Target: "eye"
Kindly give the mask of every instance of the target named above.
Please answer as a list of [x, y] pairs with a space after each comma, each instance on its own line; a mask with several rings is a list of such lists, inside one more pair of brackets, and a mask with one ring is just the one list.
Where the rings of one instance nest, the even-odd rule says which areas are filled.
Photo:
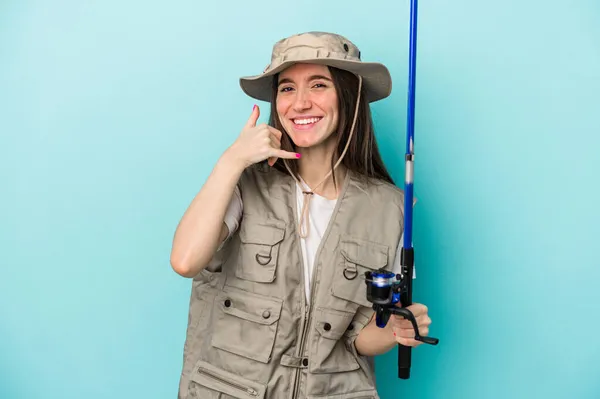
[[283, 92], [287, 92], [293, 89], [290, 87], [283, 87], [278, 91]]
[[326, 84], [322, 83], [316, 83], [314, 86], [314, 87], [319, 88], [326, 88], [327, 86]]

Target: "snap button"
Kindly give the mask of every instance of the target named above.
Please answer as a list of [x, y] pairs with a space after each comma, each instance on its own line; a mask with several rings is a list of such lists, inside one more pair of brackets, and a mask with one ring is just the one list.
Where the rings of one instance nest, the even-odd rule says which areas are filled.
[[262, 313], [262, 317], [266, 319], [268, 319], [270, 316], [270, 311], [266, 310]]
[[331, 325], [329, 323], [325, 323], [323, 327], [325, 331], [329, 331], [331, 329]]
[[225, 308], [226, 307], [230, 307], [231, 305], [231, 301], [228, 299], [224, 301]]
[[308, 366], [308, 362], [309, 363], [307, 358], [304, 358], [302, 361], [303, 366]]

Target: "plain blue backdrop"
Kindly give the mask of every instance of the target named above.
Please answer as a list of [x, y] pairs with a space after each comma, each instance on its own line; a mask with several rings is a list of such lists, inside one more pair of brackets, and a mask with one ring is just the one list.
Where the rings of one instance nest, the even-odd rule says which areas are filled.
[[[255, 103], [239, 90], [238, 76], [260, 73], [268, 63], [272, 44], [278, 39], [305, 30], [331, 30], [347, 36], [361, 48], [363, 59], [387, 63], [394, 80], [393, 95], [372, 107], [383, 157], [397, 183], [402, 184], [405, 131], [409, 0], [363, 1], [147, 1], [3, 0], [0, 11], [0, 398], [38, 399], [175, 398], [181, 366], [190, 282], [172, 272], [168, 261], [175, 225], [224, 149], [234, 141]], [[599, 290], [600, 148], [600, 3], [596, 0], [508, 0], [500, 2], [431, 0], [420, 2], [416, 107], [415, 245], [418, 271], [414, 300], [428, 305], [433, 322], [430, 334], [441, 339], [437, 347], [420, 346], [413, 353], [412, 379], [396, 379], [396, 350], [377, 359], [377, 373], [382, 398], [465, 399], [478, 398], [600, 398]], [[260, 103], [263, 122], [267, 117], [266, 104]]]

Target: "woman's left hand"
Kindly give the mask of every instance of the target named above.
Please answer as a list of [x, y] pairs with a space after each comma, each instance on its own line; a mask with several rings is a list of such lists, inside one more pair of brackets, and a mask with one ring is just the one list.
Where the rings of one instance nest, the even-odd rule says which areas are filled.
[[[392, 315], [390, 319], [393, 332], [397, 342], [405, 346], [415, 347], [422, 344], [422, 342], [414, 340], [415, 333], [411, 322], [403, 318], [402, 316]], [[427, 336], [429, 332], [429, 327], [432, 322], [428, 315], [428, 309], [424, 304], [413, 303], [415, 304], [405, 307], [412, 312], [416, 320], [420, 336]]]

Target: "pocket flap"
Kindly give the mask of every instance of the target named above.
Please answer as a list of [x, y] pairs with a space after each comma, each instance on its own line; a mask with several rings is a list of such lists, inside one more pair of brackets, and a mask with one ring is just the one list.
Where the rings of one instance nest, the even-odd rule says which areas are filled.
[[241, 243], [250, 244], [275, 245], [283, 240], [285, 231], [281, 224], [275, 222], [269, 221], [242, 220], [239, 232]]
[[191, 380], [200, 385], [231, 396], [240, 399], [264, 399], [266, 390], [265, 385], [245, 378], [212, 365], [200, 359], [196, 364], [191, 376]]
[[315, 312], [315, 327], [319, 334], [325, 338], [337, 340], [345, 333], [354, 317], [354, 313], [340, 311], [332, 309], [317, 308]]
[[340, 246], [340, 250], [343, 257], [350, 262], [358, 264], [371, 269], [377, 269], [385, 267], [388, 263], [388, 246], [353, 237], [346, 236], [341, 239]]
[[224, 291], [220, 292], [217, 298], [220, 307], [223, 312], [230, 315], [259, 324], [270, 325], [279, 320], [282, 307], [282, 300], [275, 298], [266, 297], [245, 291], [236, 291], [228, 290], [226, 286]]
[[379, 399], [378, 393], [374, 390], [368, 390], [366, 391], [362, 391], [349, 393], [339, 394], [324, 395], [312, 396], [308, 396], [307, 399]]

